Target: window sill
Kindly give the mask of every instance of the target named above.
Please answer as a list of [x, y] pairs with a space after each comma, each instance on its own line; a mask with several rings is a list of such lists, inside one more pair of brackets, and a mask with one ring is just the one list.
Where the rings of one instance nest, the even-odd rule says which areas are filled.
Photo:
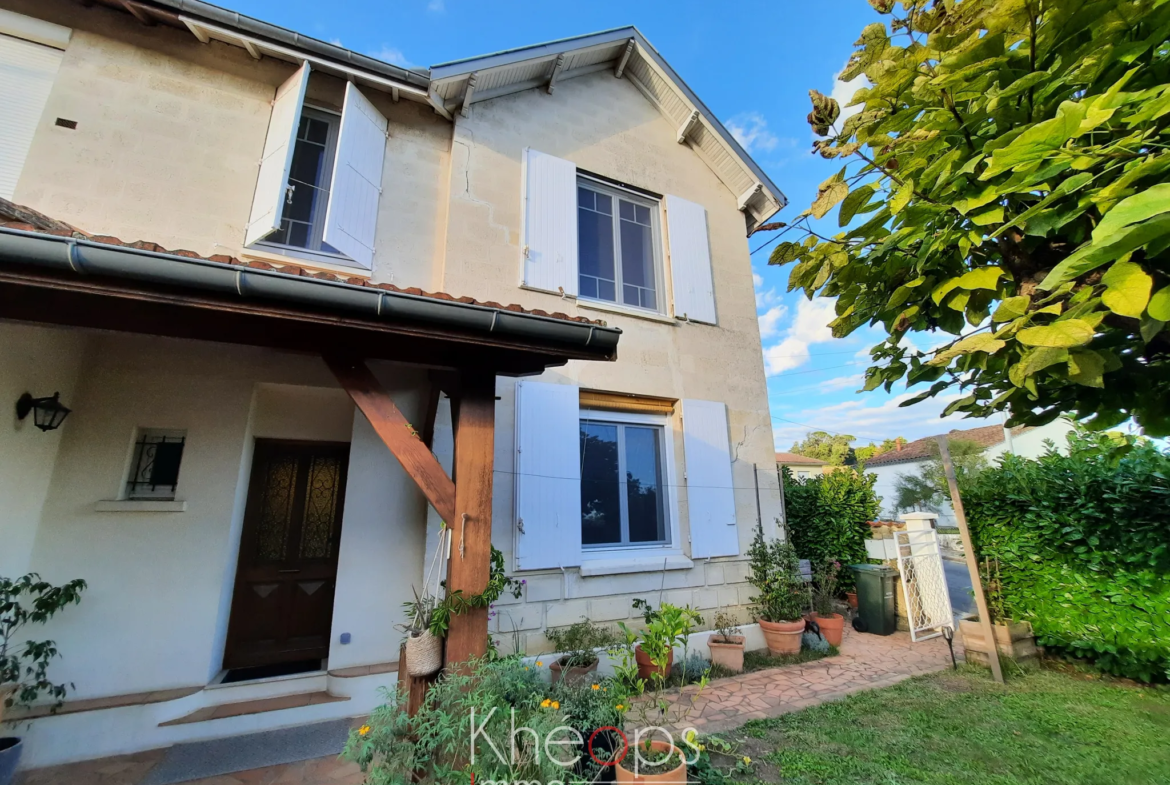
[[103, 500], [95, 503], [94, 508], [95, 512], [151, 512], [155, 513], [162, 512], [167, 513], [186, 512], [187, 502], [183, 500], [147, 500]]
[[281, 253], [275, 248], [262, 248], [250, 247], [242, 250], [238, 255], [245, 260], [261, 261], [281, 265], [292, 265], [311, 270], [330, 272], [344, 276], [369, 278], [373, 274], [370, 269], [359, 265], [355, 262], [347, 263], [340, 257], [334, 262], [323, 257], [294, 255], [291, 251], [287, 253]]
[[678, 320], [662, 314], [640, 309], [614, 304], [607, 303], [602, 301], [586, 300], [578, 298], [577, 303], [579, 308], [609, 312], [670, 325], [678, 325]]
[[678, 554], [661, 556], [623, 557], [583, 560], [580, 566], [580, 575], [584, 577], [653, 572], [691, 569], [694, 565], [693, 560]]

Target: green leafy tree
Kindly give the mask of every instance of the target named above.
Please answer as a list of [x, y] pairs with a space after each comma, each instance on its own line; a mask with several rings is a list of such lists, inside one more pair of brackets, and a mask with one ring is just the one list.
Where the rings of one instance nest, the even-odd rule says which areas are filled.
[[[1068, 411], [1100, 430], [1133, 418], [1151, 435], [1170, 435], [1170, 171], [1170, 1], [1147, 0], [902, 0], [869, 0], [875, 9], [894, 18], [865, 26], [841, 80], [865, 75], [872, 86], [857, 91], [851, 102], [862, 110], [842, 122], [837, 102], [812, 90], [811, 123], [820, 156], [844, 162], [793, 227], [806, 234], [776, 246], [771, 264], [794, 263], [788, 288], [837, 298], [832, 330], [840, 338], [865, 325], [882, 325], [889, 338], [873, 348], [865, 387], [930, 384], [903, 406], [946, 392], [962, 392], [945, 410], [979, 416], [1009, 410], [1012, 424], [1043, 424]], [[949, 333], [957, 338], [929, 353], [920, 352], [902, 338], [911, 333]], [[809, 227], [838, 205], [841, 232], [829, 238]]]
[[[868, 522], [878, 517], [880, 504], [874, 490], [877, 475], [846, 471], [837, 471], [799, 481], [794, 480], [791, 471], [785, 467], [783, 474], [788, 533], [799, 557], [818, 565], [828, 561], [838, 561], [845, 565], [863, 563], [868, 560], [864, 542], [871, 532]], [[852, 589], [853, 572], [845, 571], [838, 577], [842, 590]]]
[[791, 452], [808, 457], [826, 461], [832, 465], [848, 465], [856, 462], [851, 444], [854, 440], [853, 436], [841, 434], [834, 435], [823, 431], [814, 431], [809, 433], [803, 441], [794, 443]]
[[907, 440], [903, 437], [897, 437], [893, 439], [886, 439], [879, 445], [872, 442], [866, 446], [854, 448], [854, 454], [858, 463], [862, 464], [872, 458], [885, 453], [898, 449], [900, 445], [904, 445]]
[[[931, 444], [932, 456], [921, 465], [915, 474], [898, 473], [894, 486], [896, 496], [895, 505], [897, 511], [921, 510], [938, 511], [942, 502], [950, 502], [950, 491], [943, 464], [936, 445]], [[959, 439], [948, 439], [948, 448], [960, 490], [964, 489], [987, 465], [982, 446], [976, 442]]]

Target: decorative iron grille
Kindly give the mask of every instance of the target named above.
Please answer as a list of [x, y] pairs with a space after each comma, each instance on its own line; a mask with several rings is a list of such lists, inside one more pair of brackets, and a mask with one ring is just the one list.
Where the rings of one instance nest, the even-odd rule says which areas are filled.
[[174, 499], [181, 461], [185, 444], [185, 435], [176, 436], [146, 431], [142, 434], [136, 443], [133, 466], [127, 484], [127, 498]]

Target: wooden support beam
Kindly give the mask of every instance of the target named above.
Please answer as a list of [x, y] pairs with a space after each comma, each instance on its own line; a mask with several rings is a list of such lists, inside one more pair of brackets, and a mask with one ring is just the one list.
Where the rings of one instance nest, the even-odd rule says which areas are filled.
[[549, 94], [554, 93], [555, 85], [562, 72], [564, 67], [565, 55], [561, 53], [556, 60], [550, 75], [546, 89]]
[[983, 637], [989, 647], [987, 654], [994, 680], [1001, 684], [1005, 682], [999, 658], [998, 642], [995, 636], [987, 602], [983, 587], [959, 489], [949, 450], [947, 436], [939, 435], [936, 440], [948, 483], [952, 504], [964, 549], [966, 563], [970, 577]]
[[149, 16], [141, 5], [135, 2], [128, 0], [121, 0], [121, 6], [142, 24], [148, 26], [154, 26], [157, 22], [153, 17]]
[[634, 49], [635, 41], [632, 37], [628, 42], [624, 51], [619, 60], [615, 70], [614, 77], [621, 79]]
[[438, 678], [442, 674], [441, 670], [429, 676], [421, 677], [411, 676], [406, 669], [406, 661], [405, 644], [401, 644], [400, 649], [397, 687], [403, 702], [407, 707], [408, 716], [414, 717], [425, 701], [427, 690]]
[[[254, 60], [262, 60], [262, 54], [256, 45], [251, 40], [244, 39], [242, 42], [244, 47], [248, 53]], [[352, 74], [350, 77], [350, 81], [352, 81]]]
[[465, 118], [469, 116], [470, 106], [474, 97], [475, 87], [478, 77], [478, 72], [473, 72], [468, 79], [463, 98], [460, 113]]
[[363, 361], [325, 356], [325, 362], [391, 452], [418, 486], [444, 522], [453, 525], [456, 497], [455, 486], [438, 461]]
[[738, 208], [740, 211], [744, 211], [748, 209], [748, 204], [753, 197], [763, 189], [762, 183], [756, 182], [738, 198]]
[[700, 114], [698, 110], [693, 110], [678, 130], [677, 139], [678, 144], [684, 144], [690, 134], [695, 128], [699, 124]]
[[[453, 540], [447, 575], [448, 591], [462, 590], [467, 596], [482, 593], [487, 586], [490, 570], [492, 501], [494, 450], [495, 379], [494, 372], [476, 371], [463, 375], [458, 409], [455, 415], [455, 518], [451, 524]], [[449, 667], [486, 654], [488, 628], [487, 608], [470, 609], [452, 617], [446, 642], [445, 661]]]

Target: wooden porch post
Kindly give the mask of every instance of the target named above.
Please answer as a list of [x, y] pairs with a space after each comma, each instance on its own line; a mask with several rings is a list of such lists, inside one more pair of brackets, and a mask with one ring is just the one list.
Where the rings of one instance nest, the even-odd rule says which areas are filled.
[[[463, 374], [458, 408], [454, 412], [455, 440], [454, 472], [455, 482], [455, 514], [451, 524], [453, 541], [448, 569], [448, 591], [462, 590], [467, 596], [482, 593], [487, 586], [490, 569], [494, 444], [495, 372], [477, 370]], [[486, 654], [488, 628], [487, 608], [478, 608], [452, 617], [446, 643], [445, 663], [449, 666]]]

